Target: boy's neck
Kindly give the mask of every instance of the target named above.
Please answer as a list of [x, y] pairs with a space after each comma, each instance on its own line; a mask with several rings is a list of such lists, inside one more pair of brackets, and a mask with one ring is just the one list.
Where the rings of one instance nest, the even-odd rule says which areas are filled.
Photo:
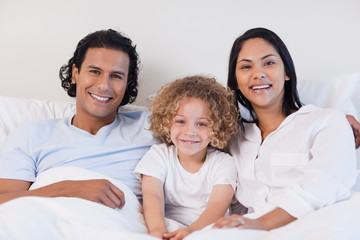
[[199, 171], [203, 165], [205, 161], [206, 157], [207, 150], [206, 148], [203, 150], [193, 155], [185, 155], [178, 152], [178, 158], [180, 163], [185, 170], [190, 173], [195, 173]]

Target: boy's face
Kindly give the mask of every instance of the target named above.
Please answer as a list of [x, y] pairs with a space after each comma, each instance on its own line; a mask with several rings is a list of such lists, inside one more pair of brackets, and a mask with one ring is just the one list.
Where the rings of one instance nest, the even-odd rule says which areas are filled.
[[187, 159], [193, 159], [199, 161], [204, 161], [205, 159], [207, 147], [210, 142], [209, 123], [208, 117], [209, 111], [207, 104], [201, 100], [196, 98], [185, 98], [180, 104], [171, 126], [170, 133], [172, 142], [177, 148], [178, 156], [180, 161]]
[[117, 110], [124, 96], [126, 90], [127, 84], [129, 64], [129, 57], [127, 53], [117, 50], [102, 48], [89, 48], [82, 63], [80, 72], [74, 65], [73, 70], [73, 77], [72, 82], [76, 84], [76, 120], [84, 123], [93, 121], [102, 122], [106, 125], [112, 122], [115, 118]]

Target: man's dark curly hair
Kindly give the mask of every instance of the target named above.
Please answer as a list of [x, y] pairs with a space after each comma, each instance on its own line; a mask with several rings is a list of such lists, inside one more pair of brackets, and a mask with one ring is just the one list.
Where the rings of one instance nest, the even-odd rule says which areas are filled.
[[120, 105], [121, 106], [134, 102], [137, 96], [138, 92], [138, 80], [139, 66], [140, 62], [139, 57], [136, 51], [136, 46], [132, 45], [132, 41], [121, 33], [111, 29], [106, 30], [102, 30], [91, 33], [79, 41], [73, 56], [68, 62], [60, 68], [59, 75], [61, 80], [61, 84], [63, 88], [67, 91], [68, 95], [72, 97], [76, 97], [76, 84], [72, 84], [72, 70], [74, 63], [76, 68], [80, 71], [83, 62], [88, 49], [91, 48], [103, 48], [123, 51], [128, 54], [130, 60], [127, 87], [124, 97]]

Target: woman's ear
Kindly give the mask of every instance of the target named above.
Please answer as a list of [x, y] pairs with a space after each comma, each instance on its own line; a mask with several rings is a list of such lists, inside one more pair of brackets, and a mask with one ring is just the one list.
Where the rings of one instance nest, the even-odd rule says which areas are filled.
[[72, 79], [72, 84], [76, 84], [78, 77], [79, 71], [77, 67], [76, 68], [75, 64], [73, 64], [72, 69], [72, 77], [71, 81]]
[[290, 80], [290, 76], [289, 78], [288, 74], [285, 73], [285, 81], [286, 81]]

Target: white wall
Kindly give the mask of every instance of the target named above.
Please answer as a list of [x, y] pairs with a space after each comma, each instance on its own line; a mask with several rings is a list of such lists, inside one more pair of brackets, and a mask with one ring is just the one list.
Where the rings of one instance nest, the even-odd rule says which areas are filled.
[[58, 70], [72, 55], [78, 41], [90, 32], [101, 29], [112, 28], [124, 32], [137, 44], [142, 63], [142, 70], [140, 76], [140, 90], [137, 104], [144, 105], [146, 96], [156, 91], [162, 84], [187, 75], [199, 73], [212, 75], [225, 85], [226, 81], [228, 56], [234, 39], [249, 28], [260, 26], [272, 29], [285, 41], [294, 59], [299, 79], [323, 79], [335, 75], [360, 71], [360, 0], [301, 0], [297, 1], [285, 0], [261, 0], [257, 1], [229, 0], [218, 1], [204, 0], [130, 0], [126, 1], [116, 0], [48, 0], [19, 1], [15, 0], [0, 0], [0, 95], [19, 97], [55, 100], [66, 100], [70, 99], [60, 85]]

